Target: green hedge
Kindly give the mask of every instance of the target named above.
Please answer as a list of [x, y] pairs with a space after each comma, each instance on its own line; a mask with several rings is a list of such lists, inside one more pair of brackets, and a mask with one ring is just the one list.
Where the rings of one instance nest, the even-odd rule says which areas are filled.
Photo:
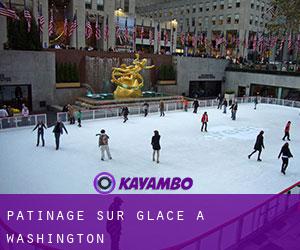
[[79, 82], [79, 77], [78, 68], [76, 64], [74, 63], [57, 63], [56, 66], [56, 81], [57, 83], [64, 82]]

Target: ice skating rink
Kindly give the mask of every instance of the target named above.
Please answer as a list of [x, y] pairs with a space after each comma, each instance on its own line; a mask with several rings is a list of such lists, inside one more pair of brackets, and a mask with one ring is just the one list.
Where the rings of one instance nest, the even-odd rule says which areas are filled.
[[[230, 111], [226, 115], [215, 108], [200, 109], [197, 115], [193, 114], [191, 109], [187, 113], [182, 111], [170, 112], [162, 119], [157, 113], [151, 114], [145, 118], [141, 116], [129, 116], [129, 121], [124, 125], [121, 118], [104, 119], [93, 121], [83, 121], [83, 127], [72, 126], [65, 124], [70, 134], [61, 136], [61, 149], [56, 152], [54, 136], [50, 127], [45, 133], [46, 147], [36, 147], [36, 131], [32, 133], [32, 128], [5, 130], [0, 132], [0, 171], [1, 175], [0, 188], [0, 193], [43, 193], [94, 194], [93, 179], [99, 172], [106, 171], [112, 173], [118, 181], [122, 177], [192, 177], [194, 181], [193, 189], [184, 193], [277, 193], [300, 180], [300, 133], [299, 126], [300, 122], [299, 109], [272, 105], [258, 105], [257, 110], [253, 110], [253, 104], [241, 104], [238, 109], [236, 122], [230, 119]], [[290, 161], [286, 177], [280, 173], [281, 161], [277, 157], [283, 143], [282, 138], [285, 125], [288, 120], [292, 120], [290, 149], [294, 156]], [[100, 152], [96, 135], [101, 129], [105, 129], [110, 138], [110, 148], [113, 160], [101, 162], [100, 157]], [[256, 137], [262, 128], [265, 132], [265, 149], [262, 153], [262, 162], [257, 162], [254, 154], [250, 161], [247, 156], [253, 149]], [[152, 162], [152, 149], [150, 143], [154, 130], [159, 130], [161, 137], [161, 164]], [[208, 133], [200, 133], [200, 121], [203, 111], [209, 112]], [[140, 193], [153, 193], [153, 191], [140, 191]]]

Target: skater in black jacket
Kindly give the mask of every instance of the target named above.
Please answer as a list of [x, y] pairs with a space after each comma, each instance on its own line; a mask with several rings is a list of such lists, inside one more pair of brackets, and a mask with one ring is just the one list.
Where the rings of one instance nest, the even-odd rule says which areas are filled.
[[37, 132], [37, 146], [36, 144], [37, 148], [39, 146], [40, 138], [40, 136], [42, 140], [42, 144], [43, 148], [45, 146], [44, 135], [44, 129], [48, 129], [47, 128], [43, 122], [44, 121], [39, 121], [38, 123], [33, 130], [34, 132], [37, 128], [38, 129]]
[[227, 110], [228, 103], [225, 97], [222, 105], [223, 105], [223, 113], [226, 114]]
[[285, 172], [288, 166], [289, 160], [289, 158], [292, 158], [293, 156], [291, 152], [290, 151], [289, 147], [289, 143], [285, 143], [282, 147], [280, 152], [278, 156], [278, 160], [282, 154], [282, 164], [281, 173], [286, 174], [286, 172]]
[[122, 109], [121, 115], [122, 114], [124, 119], [123, 123], [125, 123], [128, 119], [129, 110], [128, 107], [124, 106]]
[[217, 109], [221, 109], [222, 108], [223, 98], [222, 99], [221, 94], [219, 94], [217, 98], [218, 104], [218, 105]]
[[68, 135], [68, 132], [65, 127], [63, 123], [61, 121], [57, 121], [56, 125], [54, 127], [53, 132], [55, 136], [56, 146], [56, 150], [60, 149], [59, 148], [60, 141], [60, 137], [63, 133], [63, 129]]
[[151, 143], [153, 150], [153, 161], [155, 161], [155, 154], [157, 154], [157, 158], [156, 162], [159, 163], [159, 153], [161, 148], [160, 143], [160, 136], [158, 131], [156, 129], [154, 132], [154, 136], [152, 138]]
[[250, 159], [252, 155], [258, 151], [259, 152], [258, 155], [257, 161], [262, 161], [260, 157], [261, 155], [262, 149], [266, 148], [264, 146], [264, 136], [263, 138], [264, 131], [261, 131], [257, 137], [256, 142], [254, 146], [254, 151], [249, 155], [248, 156], [249, 160]]
[[237, 102], [234, 102], [231, 107], [230, 106], [232, 117], [231, 115], [232, 120], [236, 120], [236, 115], [238, 107], [238, 106]]
[[146, 101], [143, 105], [144, 115], [145, 118], [148, 114], [149, 109], [149, 105]]
[[193, 113], [197, 113], [197, 111], [199, 107], [199, 103], [197, 99], [195, 99], [193, 103], [193, 107], [194, 109]]

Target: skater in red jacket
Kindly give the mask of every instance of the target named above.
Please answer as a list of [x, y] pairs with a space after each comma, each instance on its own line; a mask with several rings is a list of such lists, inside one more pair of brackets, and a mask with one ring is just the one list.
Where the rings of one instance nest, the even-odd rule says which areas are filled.
[[288, 121], [285, 127], [285, 131], [284, 129], [285, 134], [283, 138], [281, 139], [285, 141], [286, 136], [289, 142], [290, 140], [290, 132], [289, 134], [290, 131], [291, 121]]
[[202, 116], [201, 120], [202, 124], [201, 131], [202, 133], [204, 128], [206, 133], [207, 131], [207, 126], [208, 120], [208, 116], [207, 112], [204, 112], [204, 114]]

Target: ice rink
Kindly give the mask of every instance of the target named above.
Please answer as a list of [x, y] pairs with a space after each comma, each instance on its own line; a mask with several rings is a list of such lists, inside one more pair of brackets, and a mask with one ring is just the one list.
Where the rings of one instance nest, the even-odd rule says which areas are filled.
[[[184, 193], [277, 193], [300, 180], [300, 160], [298, 156], [300, 147], [300, 132], [299, 128], [300, 118], [298, 109], [273, 105], [258, 105], [258, 110], [253, 110], [253, 104], [240, 104], [236, 121], [232, 121], [229, 111], [226, 115], [215, 108], [200, 109], [197, 115], [190, 110], [186, 112], [181, 111], [169, 112], [162, 119], [156, 112], [145, 118], [141, 116], [129, 116], [129, 121], [124, 125], [121, 118], [102, 119], [94, 121], [83, 121], [83, 127], [72, 126], [65, 124], [70, 134], [61, 136], [61, 149], [56, 152], [54, 137], [51, 127], [47, 130], [45, 136], [46, 144], [44, 148], [36, 146], [36, 131], [32, 133], [32, 128], [4, 130], [0, 132], [0, 168], [1, 176], [0, 193], [46, 193], [95, 194], [93, 179], [99, 173], [104, 171], [112, 173], [118, 181], [121, 177], [192, 177], [194, 181], [193, 189]], [[290, 161], [286, 176], [280, 174], [281, 162], [277, 157], [283, 143], [282, 138], [285, 125], [288, 120], [292, 120], [290, 149], [294, 156]], [[101, 162], [100, 151], [98, 147], [98, 138], [94, 135], [104, 128], [110, 137], [110, 149], [114, 160]], [[265, 149], [262, 153], [262, 162], [257, 162], [255, 154], [250, 160], [246, 157], [253, 149], [256, 137], [262, 128], [265, 132]], [[150, 143], [154, 130], [159, 130], [161, 137], [161, 164], [152, 162], [152, 149]], [[208, 133], [200, 133], [200, 121], [203, 111], [209, 112]], [[153, 191], [140, 191], [140, 193], [153, 193]]]

